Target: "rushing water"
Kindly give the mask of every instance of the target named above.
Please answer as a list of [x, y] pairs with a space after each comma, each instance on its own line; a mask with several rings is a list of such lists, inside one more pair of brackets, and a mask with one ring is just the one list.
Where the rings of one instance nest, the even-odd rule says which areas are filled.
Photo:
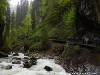
[[[23, 63], [19, 64], [13, 64], [10, 62], [12, 57], [12, 55], [9, 55], [8, 59], [6, 58], [4, 58], [0, 59], [1, 63], [0, 64], [0, 75], [72, 75], [70, 74], [65, 72], [65, 70], [59, 65], [55, 63], [55, 60], [51, 59], [38, 59], [37, 61], [37, 65], [33, 65], [31, 68], [27, 69], [28, 68], [23, 68]], [[45, 66], [48, 66], [52, 68], [52, 71], [49, 72], [44, 69]], [[8, 70], [6, 70], [4, 66], [8, 66], [6, 65], [12, 65], [12, 69]], [[22, 58], [24, 57], [24, 55], [20, 53], [19, 52], [19, 57]]]

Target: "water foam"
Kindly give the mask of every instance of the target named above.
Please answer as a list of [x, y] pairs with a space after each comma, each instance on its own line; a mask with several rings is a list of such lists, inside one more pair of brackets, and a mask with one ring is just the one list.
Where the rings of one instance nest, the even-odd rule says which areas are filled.
[[[29, 69], [20, 67], [21, 64], [19, 64], [15, 65], [10, 63], [4, 62], [0, 63], [0, 67], [2, 65], [6, 66], [9, 65], [13, 65], [13, 68], [9, 70], [5, 70], [5, 69], [0, 70], [0, 75], [72, 75], [70, 74], [65, 72], [65, 71], [60, 65], [56, 64], [54, 60], [52, 59], [38, 59], [37, 61], [37, 65], [34, 65], [30, 68]], [[45, 66], [48, 66], [52, 68], [52, 71], [49, 72], [44, 69]], [[23, 57], [22, 54], [21, 56]]]

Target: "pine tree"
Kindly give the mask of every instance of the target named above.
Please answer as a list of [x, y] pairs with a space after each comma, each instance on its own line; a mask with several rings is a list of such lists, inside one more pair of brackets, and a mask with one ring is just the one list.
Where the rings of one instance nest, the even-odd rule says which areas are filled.
[[32, 21], [30, 13], [28, 12], [26, 16], [25, 17], [25, 18], [22, 22], [24, 26], [23, 28], [23, 32], [24, 31], [26, 36], [29, 36], [31, 34], [32, 30], [32, 26], [31, 21]]
[[40, 10], [41, 4], [41, 0], [35, 0], [32, 4], [31, 14], [32, 20], [32, 28], [33, 30], [36, 24], [41, 22], [41, 17], [40, 19], [41, 14]]
[[28, 7], [29, 5], [28, 0], [21, 0], [20, 4], [19, 2], [17, 6], [16, 17], [16, 23], [17, 29], [18, 27], [23, 25], [22, 22], [26, 15], [27, 15]]
[[6, 16], [5, 14], [6, 20], [5, 18], [6, 23], [5, 24], [4, 34], [3, 38], [4, 36], [3, 40], [4, 38], [4, 46], [3, 44], [4, 48], [9, 49], [11, 48], [11, 39], [10, 30], [11, 26], [10, 25], [11, 21], [10, 18], [11, 20], [10, 13], [10, 6], [8, 5], [6, 12]]
[[0, 0], [0, 49], [3, 45], [3, 34], [5, 23], [5, 17], [7, 6], [8, 5], [7, 0]]
[[11, 20], [10, 19], [10, 6], [8, 5], [6, 13], [6, 20], [5, 31], [4, 36], [5, 38], [9, 36], [10, 24]]
[[16, 27], [18, 28], [21, 24], [21, 8], [19, 2], [18, 2], [16, 14]]
[[15, 27], [15, 15], [14, 10], [11, 15], [11, 28], [12, 32]]
[[29, 0], [21, 0], [21, 4], [20, 2], [21, 6], [21, 21], [23, 21], [23, 20], [27, 14], [28, 8], [29, 5], [27, 4], [29, 4], [28, 1]]

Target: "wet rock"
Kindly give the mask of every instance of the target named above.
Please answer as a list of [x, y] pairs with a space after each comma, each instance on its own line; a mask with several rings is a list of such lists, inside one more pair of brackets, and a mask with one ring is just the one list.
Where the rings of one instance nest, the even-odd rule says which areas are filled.
[[52, 71], [52, 68], [48, 66], [46, 66], [43, 68], [47, 71]]
[[24, 68], [30, 68], [32, 65], [31, 64], [27, 59], [25, 62], [24, 60], [23, 66], [24, 64]]
[[13, 54], [13, 56], [20, 56], [18, 55], [20, 54], [17, 53]]
[[24, 57], [24, 59], [29, 60], [29, 57]]
[[13, 57], [12, 60], [12, 64], [21, 64], [21, 58], [15, 57]]
[[23, 55], [28, 56], [29, 56], [29, 53], [26, 53]]
[[27, 58], [29, 57], [24, 57], [23, 62], [24, 68], [29, 68], [33, 65], [36, 65], [37, 63], [37, 59], [35, 57]]
[[6, 70], [12, 69], [12, 67], [13, 66], [10, 65], [6, 66]]
[[21, 64], [21, 61], [13, 61], [12, 64]]
[[37, 63], [37, 59], [35, 57], [31, 57], [30, 59], [30, 63], [33, 65], [36, 65]]
[[14, 57], [12, 61], [12, 64], [21, 64], [21, 58]]
[[28, 57], [24, 57], [23, 62], [26, 62], [30, 60]]

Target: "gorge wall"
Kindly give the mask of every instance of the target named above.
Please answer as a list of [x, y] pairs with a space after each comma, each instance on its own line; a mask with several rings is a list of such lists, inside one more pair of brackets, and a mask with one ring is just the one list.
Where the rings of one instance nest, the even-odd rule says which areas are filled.
[[78, 0], [77, 5], [77, 10], [78, 8], [77, 14], [78, 18], [77, 22], [78, 20], [77, 24], [78, 22], [77, 30], [78, 28], [78, 32], [82, 32], [79, 34], [84, 34], [88, 32], [92, 33], [96, 36], [99, 36], [100, 32], [100, 1], [98, 0]]

